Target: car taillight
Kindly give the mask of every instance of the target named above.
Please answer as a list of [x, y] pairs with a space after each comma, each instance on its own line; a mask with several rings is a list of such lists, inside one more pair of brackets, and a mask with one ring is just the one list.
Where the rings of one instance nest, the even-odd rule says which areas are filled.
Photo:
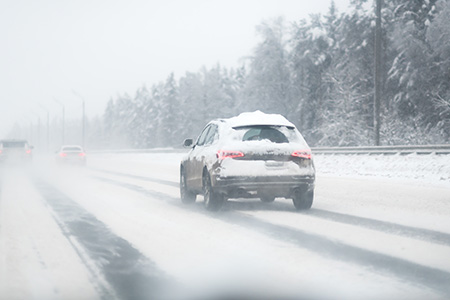
[[235, 151], [219, 150], [217, 153], [217, 157], [222, 160], [226, 158], [232, 158], [243, 157], [244, 155], [243, 153], [239, 151]]
[[83, 153], [79, 153], [79, 156], [85, 156], [87, 154]]
[[31, 150], [26, 150], [27, 155], [28, 154], [31, 154]]
[[66, 157], [67, 155], [67, 153], [60, 153], [61, 158], [62, 157]]
[[312, 158], [312, 154], [310, 150], [296, 150], [298, 151], [294, 151], [291, 155], [294, 157], [297, 157], [305, 159], [310, 159]]

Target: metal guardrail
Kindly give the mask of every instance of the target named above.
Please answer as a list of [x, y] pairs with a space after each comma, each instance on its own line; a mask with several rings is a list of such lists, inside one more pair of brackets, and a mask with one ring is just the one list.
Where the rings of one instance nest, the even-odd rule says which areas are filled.
[[149, 149], [119, 149], [99, 150], [90, 150], [89, 153], [97, 154], [112, 153], [183, 153], [188, 152], [188, 149], [180, 148], [151, 148]]
[[[403, 155], [413, 154], [424, 155], [431, 154], [442, 155], [446, 155], [450, 154], [450, 144], [445, 145], [401, 146], [370, 146], [348, 147], [312, 147], [313, 154], [335, 155], [394, 155], [398, 154]], [[184, 153], [188, 151], [188, 149], [182, 148], [157, 148], [153, 149], [129, 149], [107, 150], [98, 150], [88, 151], [91, 153]]]
[[362, 155], [366, 154], [371, 155], [397, 155], [395, 154], [405, 155], [412, 154], [425, 155], [429, 154], [444, 155], [450, 154], [450, 143], [445, 145], [425, 145], [403, 146], [371, 146], [349, 147], [313, 147], [312, 150], [313, 154], [323, 154], [327, 155], [337, 154], [346, 155], [357, 154]]

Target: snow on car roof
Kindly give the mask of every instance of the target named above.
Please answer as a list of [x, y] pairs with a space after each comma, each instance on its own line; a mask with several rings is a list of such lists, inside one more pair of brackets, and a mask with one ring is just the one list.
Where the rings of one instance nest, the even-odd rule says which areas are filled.
[[281, 115], [277, 114], [266, 114], [258, 110], [259, 111], [241, 113], [240, 115], [227, 119], [223, 120], [228, 123], [232, 127], [237, 128], [235, 127], [240, 127], [258, 125], [267, 125], [280, 126], [295, 127], [294, 125]]

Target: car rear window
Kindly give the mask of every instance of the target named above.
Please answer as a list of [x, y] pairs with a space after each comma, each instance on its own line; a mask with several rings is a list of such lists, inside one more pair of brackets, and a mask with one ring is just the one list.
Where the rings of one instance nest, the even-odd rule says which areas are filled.
[[238, 135], [238, 138], [242, 141], [260, 141], [267, 140], [274, 143], [291, 143], [289, 142], [301, 143], [303, 140], [294, 128], [287, 127], [283, 126], [275, 126], [259, 125], [257, 126], [250, 126], [234, 128]]
[[79, 147], [65, 147], [61, 150], [64, 151], [76, 151], [80, 152], [83, 150]]
[[2, 142], [3, 149], [4, 148], [24, 148], [26, 147], [26, 143], [24, 142], [15, 141], [13, 142]]

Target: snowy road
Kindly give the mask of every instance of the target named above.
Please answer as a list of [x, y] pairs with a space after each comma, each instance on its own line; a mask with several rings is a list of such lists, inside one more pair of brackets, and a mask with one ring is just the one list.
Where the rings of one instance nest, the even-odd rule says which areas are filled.
[[448, 185], [434, 185], [419, 181], [405, 181], [363, 177], [341, 177], [319, 174], [313, 208], [307, 212], [296, 212], [290, 200], [279, 199], [269, 204], [254, 200], [230, 200], [220, 213], [209, 213], [203, 209], [201, 195], [193, 206], [184, 206], [179, 199], [178, 178], [180, 154], [98, 154], [89, 156], [88, 168], [58, 168], [49, 160], [36, 160], [32, 169], [3, 169], [0, 178], [0, 299], [155, 299], [166, 298], [195, 299], [248, 294], [253, 299], [297, 299], [302, 298], [327, 299], [450, 299], [450, 189]]

